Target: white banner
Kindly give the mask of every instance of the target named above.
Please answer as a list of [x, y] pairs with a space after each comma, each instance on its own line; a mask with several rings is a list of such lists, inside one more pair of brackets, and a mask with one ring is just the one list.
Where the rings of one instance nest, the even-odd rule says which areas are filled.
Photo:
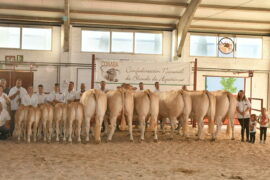
[[158, 82], [164, 85], [190, 85], [190, 73], [191, 69], [189, 61], [184, 63], [182, 62], [152, 62], [132, 61], [110, 60], [98, 60], [96, 63], [96, 82], [105, 81], [112, 84], [126, 83], [133, 84], [137, 84], [142, 81], [145, 84], [153, 84], [154, 82]]

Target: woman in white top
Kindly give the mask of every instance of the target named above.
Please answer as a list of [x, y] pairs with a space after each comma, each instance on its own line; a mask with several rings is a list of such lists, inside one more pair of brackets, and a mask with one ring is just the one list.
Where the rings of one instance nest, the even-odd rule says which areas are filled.
[[269, 123], [269, 118], [267, 114], [266, 108], [262, 108], [261, 113], [260, 117], [259, 115], [260, 132], [260, 143], [262, 143], [262, 139], [264, 144], [265, 144], [266, 138], [267, 130]]
[[8, 110], [8, 105], [10, 104], [10, 100], [8, 96], [3, 92], [4, 90], [4, 88], [1, 84], [0, 86], [0, 102], [1, 102], [4, 109], [7, 110]]
[[250, 115], [249, 110], [250, 112], [251, 105], [249, 101], [246, 97], [243, 90], [241, 90], [238, 92], [237, 99], [237, 109], [238, 120], [241, 126], [241, 140], [243, 143], [244, 139], [244, 134], [246, 130], [246, 141], [249, 142], [249, 129]]
[[27, 89], [27, 94], [22, 97], [22, 104], [26, 106], [30, 106], [37, 107], [38, 103], [38, 97], [37, 95], [33, 93], [33, 87], [31, 86], [30, 85]]

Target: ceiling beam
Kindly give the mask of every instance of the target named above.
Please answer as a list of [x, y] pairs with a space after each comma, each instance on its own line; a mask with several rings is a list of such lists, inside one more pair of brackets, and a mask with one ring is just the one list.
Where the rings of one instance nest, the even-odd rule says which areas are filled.
[[215, 9], [234, 10], [249, 11], [267, 12], [269, 12], [270, 10], [269, 8], [252, 7], [234, 6], [228, 6], [222, 5], [206, 4], [202, 4], [201, 3], [200, 8]]
[[30, 11], [37, 11], [52, 12], [64, 12], [64, 9], [55, 8], [39, 7], [33, 6], [17, 5], [1, 4], [0, 5], [0, 9], [11, 10], [15, 10]]
[[64, 7], [65, 12], [65, 16], [63, 16], [64, 26], [64, 44], [63, 46], [64, 52], [69, 52], [69, 48], [70, 36], [70, 0], [66, 0], [64, 1], [65, 5], [65, 9]]
[[20, 21], [24, 21], [41, 22], [49, 22], [58, 23], [62, 23], [61, 19], [59, 18], [43, 17], [31, 16], [27, 16], [11, 15], [6, 15], [0, 14], [0, 20], [9, 20], [13, 21], [17, 20]]
[[181, 57], [182, 50], [184, 46], [184, 44], [188, 30], [193, 18], [196, 11], [199, 6], [199, 4], [203, 1], [201, 0], [191, 0], [190, 4], [189, 5], [185, 11], [183, 15], [179, 21], [177, 28], [178, 35], [177, 36], [177, 42], [179, 42], [178, 45], [177, 52], [177, 56], [180, 57]]
[[230, 22], [239, 23], [243, 23], [258, 24], [270, 24], [270, 21], [253, 20], [235, 19], [231, 19], [217, 18], [210, 18], [198, 17], [194, 17], [193, 20], [194, 24], [197, 21], [205, 21], [220, 22], [225, 22], [232, 23]]
[[118, 3], [125, 3], [142, 4], [157, 5], [170, 6], [174, 6], [187, 7], [188, 5], [188, 3], [175, 2], [171, 1], [162, 1], [150, 0], [144, 1], [146, 0], [97, 0], [101, 2], [103, 1]]

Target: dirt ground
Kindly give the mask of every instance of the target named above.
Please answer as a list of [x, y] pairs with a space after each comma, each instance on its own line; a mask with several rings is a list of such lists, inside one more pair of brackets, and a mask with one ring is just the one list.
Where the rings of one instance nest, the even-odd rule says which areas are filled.
[[159, 142], [154, 144], [152, 133], [147, 133], [145, 142], [139, 143], [139, 132], [136, 130], [134, 134], [135, 142], [131, 143], [126, 132], [117, 132], [110, 143], [103, 142], [97, 145], [92, 142], [88, 144], [55, 144], [57, 143], [47, 144], [42, 142], [27, 144], [23, 142], [18, 144], [15, 140], [0, 141], [0, 179], [64, 179], [111, 179], [115, 180], [138, 179], [193, 179], [204, 180], [214, 179], [218, 180], [223, 179], [269, 179], [270, 175], [270, 136], [265, 144], [259, 144], [259, 131], [257, 131], [257, 138], [255, 144], [246, 143], [240, 142], [240, 129], [236, 127], [236, 140], [233, 141], [225, 136], [225, 128], [221, 134], [220, 139], [214, 142], [209, 141], [210, 137], [206, 136], [206, 140], [200, 141], [196, 140], [194, 129], [190, 129], [191, 138], [185, 139], [177, 134], [174, 140], [169, 140], [169, 133], [165, 134], [159, 133]]

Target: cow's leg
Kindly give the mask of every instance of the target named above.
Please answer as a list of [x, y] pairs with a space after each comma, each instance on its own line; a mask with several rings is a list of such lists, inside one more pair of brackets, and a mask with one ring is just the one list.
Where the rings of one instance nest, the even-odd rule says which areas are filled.
[[21, 128], [21, 124], [19, 123], [18, 122], [17, 127], [15, 125], [15, 132], [16, 132], [18, 137], [17, 138], [18, 142], [20, 142], [21, 134], [22, 129]]
[[67, 126], [67, 121], [65, 120], [62, 122], [63, 124], [62, 128], [63, 132], [63, 142], [66, 142], [67, 132], [67, 128], [66, 130]]
[[234, 117], [230, 117], [229, 120], [231, 123], [230, 122], [231, 127], [232, 135], [231, 139], [234, 140], [235, 139], [234, 134]]
[[141, 132], [140, 141], [144, 141], [145, 127], [145, 120], [146, 116], [144, 115], [139, 115], [139, 120], [140, 128]]
[[89, 140], [89, 135], [90, 127], [90, 123], [91, 117], [90, 116], [86, 116], [85, 119], [85, 127], [86, 135], [86, 139], [85, 139], [87, 143]]
[[51, 142], [52, 132], [53, 130], [52, 125], [52, 121], [49, 121], [48, 124], [48, 142]]
[[73, 120], [70, 120], [68, 123], [68, 129], [67, 127], [68, 131], [68, 140], [71, 144], [72, 140], [72, 133], [73, 127], [72, 129], [73, 124]]
[[100, 138], [101, 130], [101, 126], [103, 122], [103, 118], [101, 116], [97, 116], [96, 118], [95, 125], [95, 129], [94, 134], [96, 143], [100, 143], [101, 141], [101, 136]]
[[56, 123], [56, 142], [59, 142], [59, 138], [60, 134], [59, 136], [60, 132], [60, 121], [58, 118], [55, 123]]
[[187, 115], [183, 115], [180, 119], [183, 133], [183, 137], [188, 137], [187, 129], [187, 125], [189, 116]]
[[127, 116], [128, 120], [128, 124], [130, 137], [130, 141], [133, 142], [133, 131], [132, 127], [133, 129], [132, 124], [132, 117], [133, 117], [131, 114]]
[[33, 129], [33, 141], [36, 142], [37, 137], [37, 133], [38, 123], [36, 122], [34, 122]]
[[198, 137], [201, 141], [203, 138], [203, 133], [204, 121], [203, 117], [199, 117], [201, 118], [198, 118]]
[[176, 130], [177, 122], [177, 118], [175, 117], [170, 117], [171, 127], [171, 133], [170, 138], [173, 139], [175, 128]]
[[32, 122], [29, 121], [28, 125], [27, 123], [27, 142], [30, 143], [30, 139], [32, 132], [32, 127], [31, 129], [32, 125]]
[[212, 134], [212, 140], [216, 140], [219, 133], [221, 129], [222, 125], [222, 118], [221, 117], [217, 117], [216, 119], [216, 123], [217, 125], [216, 130], [214, 134]]
[[158, 132], [157, 121], [158, 116], [154, 116], [154, 115], [150, 118], [154, 118], [151, 120], [153, 120], [155, 125], [154, 128], [154, 142], [157, 142], [158, 141], [157, 130]]
[[116, 124], [117, 116], [113, 116], [115, 115], [111, 116], [110, 117], [110, 121], [111, 125], [108, 137], [107, 136], [107, 141], [111, 141], [112, 139], [112, 137], [114, 133], [116, 128]]
[[82, 121], [80, 120], [78, 120], [77, 127], [77, 134], [78, 138], [77, 136], [77, 142], [79, 142], [80, 144], [81, 140], [81, 129]]
[[42, 124], [43, 130], [43, 139], [45, 143], [47, 140], [47, 125], [46, 121], [43, 121], [43, 126]]
[[23, 124], [23, 129], [22, 127], [23, 131], [23, 135], [24, 141], [27, 141], [27, 126], [25, 121]]
[[161, 118], [160, 122], [161, 120], [160, 124], [161, 130], [162, 128], [162, 133], [165, 134], [165, 129], [166, 119], [168, 118]]

